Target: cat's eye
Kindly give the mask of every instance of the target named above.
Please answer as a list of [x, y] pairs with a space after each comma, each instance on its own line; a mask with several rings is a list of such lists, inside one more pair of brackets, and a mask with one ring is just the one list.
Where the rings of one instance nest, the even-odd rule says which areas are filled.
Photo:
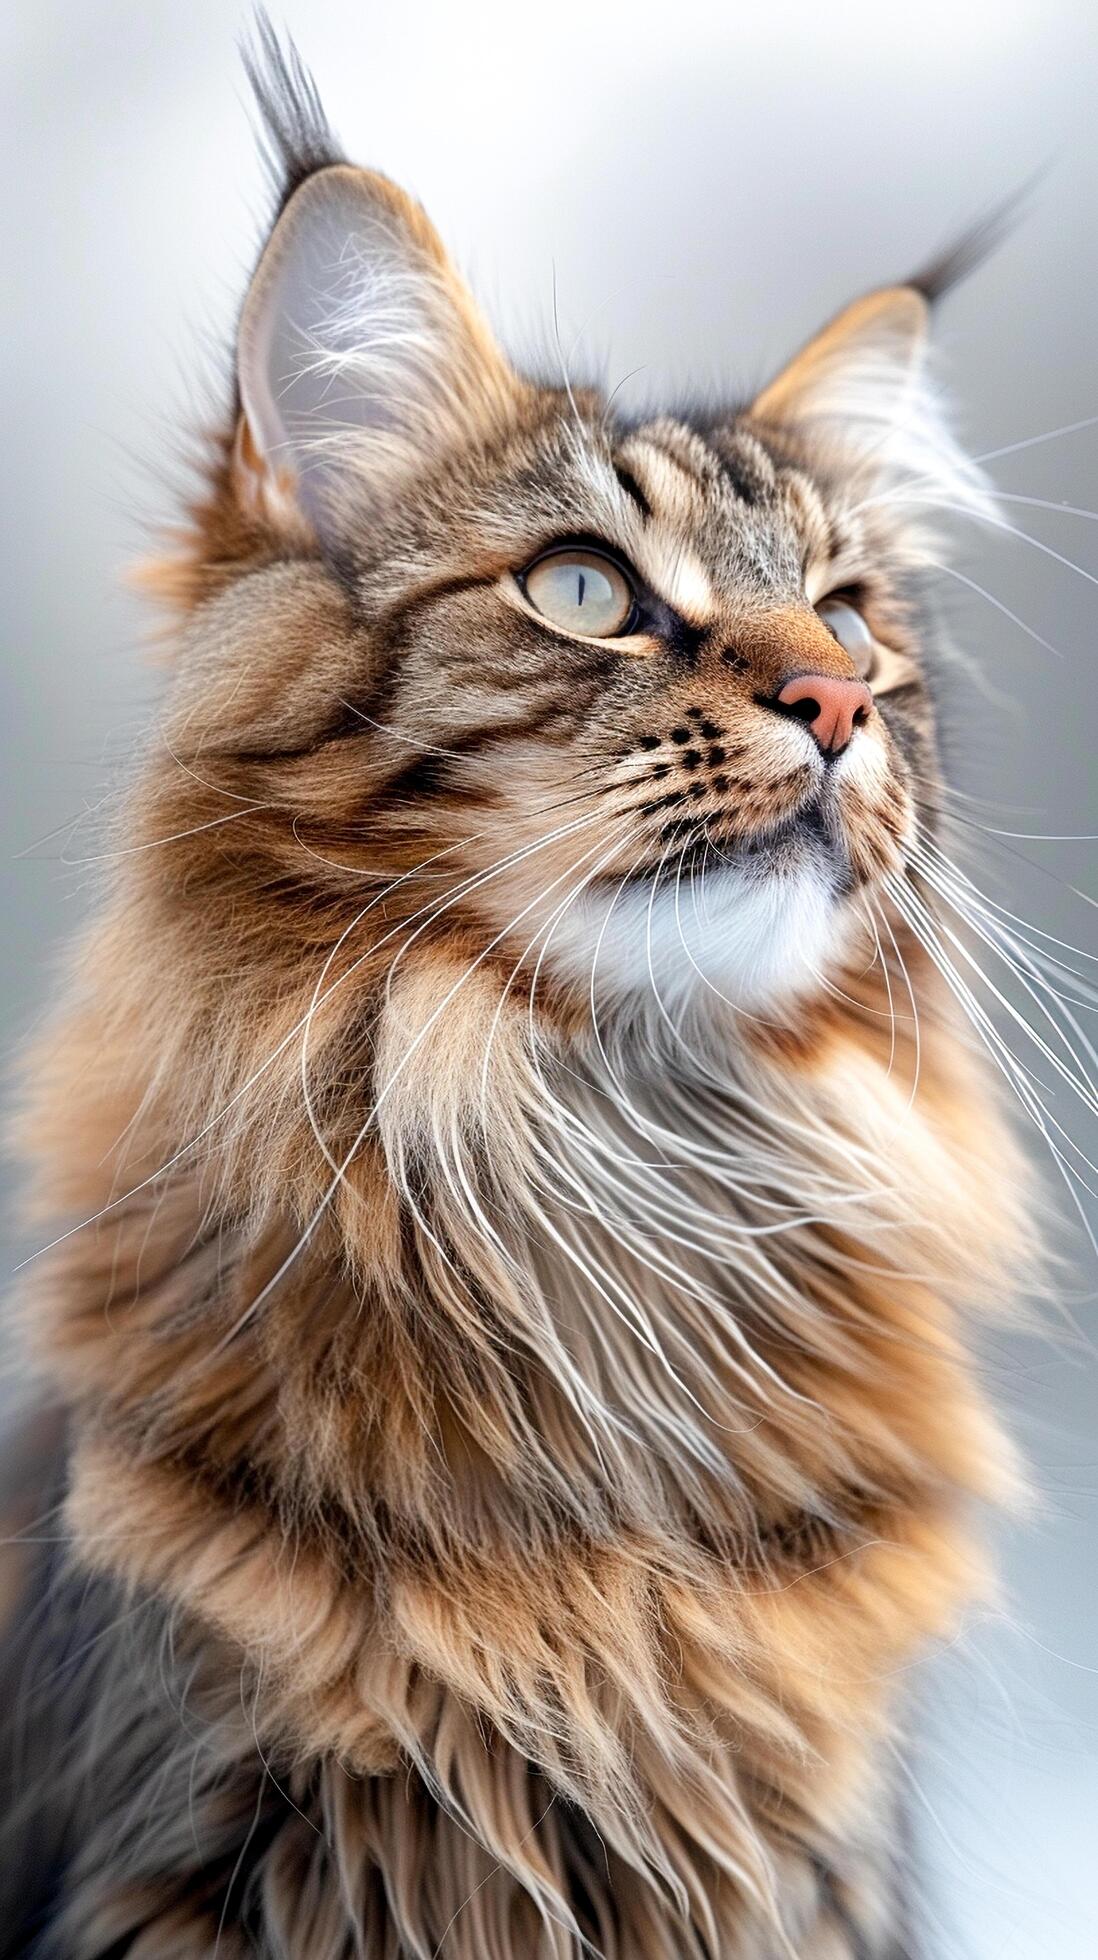
[[816, 606], [817, 615], [850, 657], [862, 678], [868, 679], [874, 669], [876, 644], [872, 633], [862, 613], [849, 601], [835, 597], [822, 600]]
[[592, 637], [612, 637], [627, 633], [636, 609], [634, 592], [624, 572], [610, 558], [591, 550], [568, 547], [548, 554], [537, 560], [521, 577], [519, 582], [530, 604], [551, 624], [567, 632]]

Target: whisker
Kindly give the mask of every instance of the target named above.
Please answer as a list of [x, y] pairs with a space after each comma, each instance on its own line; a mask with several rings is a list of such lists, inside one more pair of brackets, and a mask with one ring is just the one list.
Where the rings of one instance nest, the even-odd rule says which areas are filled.
[[1064, 658], [1062, 651], [1046, 639], [995, 595], [973, 578], [943, 560], [933, 560], [935, 569], [951, 577], [982, 597], [1037, 644], [1058, 658]]
[[[1016, 934], [988, 907], [981, 905], [977, 894], [932, 858], [919, 855], [914, 859], [925, 881], [984, 943], [1023, 981], [1022, 969], [1035, 979], [1042, 991], [1070, 1014], [1074, 1006], [1092, 1010], [1098, 1004], [1098, 991], [1076, 968], [1025, 938], [1025, 926]], [[1049, 968], [1058, 979], [1066, 975], [1086, 998], [1064, 993], [1055, 986], [1043, 968]]]
[[157, 724], [155, 732], [174, 764], [203, 788], [235, 801], [255, 806], [261, 805], [262, 800], [253, 798], [238, 792], [234, 792], [199, 775], [196, 770], [179, 755], [172, 746], [163, 727]]
[[[1050, 1132], [1050, 1124], [1073, 1155], [1081, 1155], [1069, 1135], [1052, 1115], [1037, 1092], [1032, 1079], [1002, 1038], [988, 1015], [944, 951], [926, 908], [919, 901], [912, 885], [891, 873], [886, 883], [890, 897], [960, 1003], [998, 1069], [1040, 1133], [1058, 1169], [1091, 1246], [1098, 1258], [1098, 1240], [1079, 1198], [1076, 1182], [1090, 1189]], [[1081, 1159], [1092, 1170], [1087, 1158]], [[976, 972], [986, 980], [978, 966]]]
[[[666, 1239], [701, 1251], [694, 1241], [677, 1234], [668, 1219], [668, 1193], [656, 1192], [651, 1204], [646, 1204], [634, 1187], [631, 1198], [652, 1214], [659, 1238], [654, 1242], [641, 1245], [624, 1216], [609, 1220], [618, 1238], [624, 1236], [633, 1257], [645, 1268], [672, 1284], [677, 1292], [719, 1312], [719, 1305], [709, 1289], [701, 1286], [663, 1252], [658, 1240]], [[577, 1190], [594, 1220], [606, 1224], [606, 1215], [590, 1190], [568, 1164], [553, 1159], [553, 1169]], [[736, 1321], [731, 1330], [736, 1343], [742, 1347], [753, 1365], [795, 1399], [803, 1399], [759, 1356]], [[605, 917], [593, 957], [589, 993], [593, 1019], [597, 1027], [597, 1007], [595, 1003], [595, 969], [602, 938], [616, 902], [632, 874], [632, 866], [621, 880]], [[660, 1354], [674, 1382], [714, 1428], [728, 1428], [710, 1413]], [[731, 1364], [758, 1394], [760, 1387], [756, 1374], [744, 1372], [736, 1363]], [[579, 1130], [596, 1145], [603, 1142], [584, 1124]], [[600, 1265], [599, 1270], [620, 1291], [620, 1284]], [[639, 1115], [626, 1097], [623, 1106], [639, 1119]], [[626, 1159], [615, 1157], [614, 1162], [619, 1169], [625, 1166]], [[533, 1033], [533, 991], [529, 1008]], [[581, 1155], [590, 1162], [590, 1153], [581, 1147]], [[678, 1209], [672, 1196], [670, 1202], [672, 1214]], [[554, 1104], [561, 1115], [573, 1114]], [[569, 1140], [575, 1149], [575, 1136], [569, 1135]], [[703, 1451], [704, 1460], [709, 1460], [709, 1451]], [[712, 1369], [705, 1370], [712, 1379]]]
[[[914, 1107], [921, 1077], [922, 1057], [922, 1039], [917, 1000], [911, 976], [891, 923], [883, 909], [875, 907], [870, 900], [873, 915], [878, 913], [887, 932], [903, 978], [910, 1003], [913, 1024], [914, 1054], [912, 1081], [908, 1106], [909, 1110]], [[882, 960], [885, 972], [887, 977], [887, 963]], [[889, 997], [891, 1002], [891, 989], [889, 985]]]
[[461, 762], [466, 762], [470, 759], [465, 752], [428, 743], [419, 738], [409, 736], [392, 725], [379, 722], [345, 697], [339, 696], [339, 704], [348, 712], [376, 731], [384, 734], [399, 743], [423, 754], [436, 756]]
[[[334, 1177], [294, 1246], [245, 1311], [215, 1346], [210, 1358], [216, 1358], [239, 1333], [273, 1291], [312, 1239], [319, 1224], [345, 1178], [347, 1170], [374, 1124], [382, 1107], [409, 1063], [452, 1000], [494, 949], [539, 901], [540, 895], [529, 901], [488, 943], [468, 965], [417, 1033], [398, 1065], [376, 1096], [346, 1156], [334, 1168]], [[551, 833], [473, 880], [457, 895], [496, 875], [507, 865], [556, 840], [558, 833]], [[395, 966], [411, 942], [405, 941], [390, 967], [386, 985], [389, 991]], [[594, 819], [578, 819], [565, 830], [587, 823]], [[425, 929], [428, 920], [418, 928], [414, 938]], [[323, 1139], [317, 1133], [317, 1140], [324, 1149]]]
[[[1098, 1102], [1094, 1088], [1082, 1072], [1078, 1073], [1064, 1061], [981, 966], [961, 940], [943, 921], [938, 921], [939, 930], [984, 985], [995, 1002], [1092, 1114], [1098, 1114]], [[1079, 1062], [1070, 1042], [1045, 1003], [1040, 1000], [1018, 966], [1012, 964], [993, 940], [976, 932], [978, 936], [1011, 970], [1044, 1019], [1048, 1021], [1074, 1064]], [[1073, 1151], [1079, 1152], [1079, 1147], [1049, 1111], [1045, 1113]], [[1027, 1070], [1027, 1078], [1032, 1086], [1036, 1082], [1049, 1094], [1050, 1087]], [[1098, 1169], [1084, 1158], [1088, 1168], [1098, 1173]], [[968, 920], [969, 930], [978, 931]]]
[[134, 845], [79, 857], [71, 857], [64, 851], [59, 854], [59, 862], [72, 868], [122, 859], [160, 848], [259, 813], [276, 806], [256, 804], [246, 809], [230, 812], [185, 829]]
[[996, 460], [1006, 455], [1013, 454], [1044, 443], [1094, 427], [1098, 424], [1098, 415], [1090, 415], [1041, 433], [1008, 443], [973, 457], [971, 461], [981, 464]]
[[995, 493], [996, 501], [1014, 503], [1044, 509], [1057, 514], [1067, 515], [1098, 522], [1098, 512], [1068, 503], [1015, 492], [1009, 492], [997, 487]]
[[[1098, 576], [1035, 536], [989, 511], [980, 510], [937, 497], [910, 497], [905, 493], [908, 501], [917, 502], [964, 517], [1018, 539], [1075, 573], [1089, 583], [1098, 586]], [[884, 493], [872, 502], [882, 503], [890, 500], [891, 493]]]
[[565, 361], [560, 333], [556, 265], [552, 265], [552, 320], [554, 339], [564, 387], [576, 427], [582, 440], [586, 438], [587, 431], [580, 415]]
[[[175, 1152], [152, 1172], [98, 1210], [35, 1250], [12, 1269], [17, 1273], [72, 1237], [95, 1224], [165, 1176], [209, 1135], [267, 1072], [304, 1027], [320, 1001], [316, 1001], [291, 1027], [264, 1061], [216, 1113]], [[460, 849], [463, 839], [439, 850], [379, 891], [355, 917], [341, 935], [338, 944], [342, 944], [367, 914], [385, 901], [398, 886], [414, 877], [427, 865]], [[348, 981], [378, 949], [374, 946], [342, 972], [321, 999], [325, 1000]], [[405, 923], [411, 923], [429, 909], [430, 902]], [[492, 870], [505, 868], [513, 860], [509, 857]], [[395, 927], [385, 938], [392, 938], [402, 927]]]
[[[934, 840], [925, 837], [922, 841], [922, 849], [941, 862], [944, 868], [955, 877], [965, 892], [979, 905], [1009, 920], [1026, 934], [1031, 934], [1083, 959], [1098, 965], [1098, 954], [1093, 954], [1034, 925], [992, 899], [976, 885], [970, 876], [962, 870]], [[1075, 971], [1068, 966], [1067, 971]]]

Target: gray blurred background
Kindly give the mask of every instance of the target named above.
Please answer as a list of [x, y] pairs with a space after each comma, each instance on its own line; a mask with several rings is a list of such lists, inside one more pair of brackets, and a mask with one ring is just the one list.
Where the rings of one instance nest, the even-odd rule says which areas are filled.
[[[939, 341], [969, 447], [980, 454], [1098, 416], [1098, 13], [1090, 0], [921, 0], [918, 6], [681, 0], [560, 0], [549, 6], [287, 0], [282, 14], [316, 73], [333, 122], [354, 156], [383, 168], [421, 196], [514, 351], [546, 351], [555, 283], [562, 342], [576, 371], [600, 366], [629, 402], [685, 385], [750, 387], [848, 296], [917, 266], [962, 226], [1040, 172], [1022, 221], [991, 263], [943, 305]], [[172, 513], [179, 432], [201, 424], [222, 375], [232, 322], [266, 206], [234, 40], [248, 17], [227, 0], [15, 0], [0, 25], [7, 326], [3, 341], [4, 883], [0, 1001], [10, 1048], [38, 1015], [59, 943], [83, 915], [95, 886], [96, 806], [152, 719], [157, 685], [143, 611], [119, 575], [146, 547], [145, 523]], [[1008, 1604], [918, 1673], [922, 1744], [912, 1775], [936, 1960], [1079, 1960], [1098, 1951], [1098, 1643], [1094, 1638], [1098, 1495], [1097, 1258], [1063, 1225], [1071, 1310], [1044, 1334], [989, 1343], [986, 1371], [1029, 1455], [1041, 1505], [1036, 1518], [1002, 1533]], [[952, 616], [983, 677], [957, 704], [950, 763], [970, 817], [1025, 838], [967, 834], [980, 875], [1013, 910], [1095, 954], [1093, 844], [1098, 622], [1098, 422], [1004, 454], [991, 468], [1013, 501], [1003, 511], [1029, 538], [972, 534], [957, 562], [973, 585], [950, 582]]]

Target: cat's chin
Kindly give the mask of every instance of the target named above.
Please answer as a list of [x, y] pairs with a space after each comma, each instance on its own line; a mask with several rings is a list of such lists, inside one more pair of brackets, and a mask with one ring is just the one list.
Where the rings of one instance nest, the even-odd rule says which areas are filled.
[[590, 989], [597, 1000], [624, 1004], [632, 997], [654, 1000], [671, 1016], [709, 997], [762, 1019], [825, 987], [857, 932], [857, 917], [848, 902], [849, 875], [840, 855], [808, 823], [786, 826], [750, 851], [712, 850], [654, 877], [632, 879], [614, 889], [586, 890], [554, 926], [545, 960], [558, 974]]

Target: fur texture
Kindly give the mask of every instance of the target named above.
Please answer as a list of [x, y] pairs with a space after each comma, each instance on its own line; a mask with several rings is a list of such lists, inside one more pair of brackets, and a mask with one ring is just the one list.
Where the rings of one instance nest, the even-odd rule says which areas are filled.
[[[3, 1917], [2, 1948], [74, 1960], [136, 1959], [449, 1960], [894, 1960], [913, 1952], [898, 1788], [907, 1667], [987, 1582], [970, 1507], [1011, 1487], [1012, 1470], [966, 1360], [966, 1314], [1003, 1306], [1027, 1241], [1016, 1162], [932, 956], [938, 812], [935, 675], [943, 651], [923, 585], [942, 507], [984, 509], [987, 489], [953, 444], [925, 375], [923, 296], [901, 286], [850, 308], [752, 406], [626, 424], [596, 391], [520, 378], [500, 355], [418, 206], [338, 157], [305, 76], [267, 41], [258, 84], [284, 175], [279, 216], [243, 311], [237, 403], [179, 547], [153, 581], [173, 615], [174, 659], [158, 731], [120, 819], [99, 919], [72, 958], [67, 999], [32, 1060], [20, 1135], [49, 1237], [22, 1290], [25, 1335], [66, 1413], [61, 1539], [13, 1616], [8, 1857], [21, 1902]], [[646, 595], [636, 624], [613, 642], [561, 632], [535, 614], [521, 571], [558, 540], [608, 549]], [[836, 762], [772, 704], [786, 674], [854, 671], [815, 606], [841, 591], [875, 637], [874, 710]]]

